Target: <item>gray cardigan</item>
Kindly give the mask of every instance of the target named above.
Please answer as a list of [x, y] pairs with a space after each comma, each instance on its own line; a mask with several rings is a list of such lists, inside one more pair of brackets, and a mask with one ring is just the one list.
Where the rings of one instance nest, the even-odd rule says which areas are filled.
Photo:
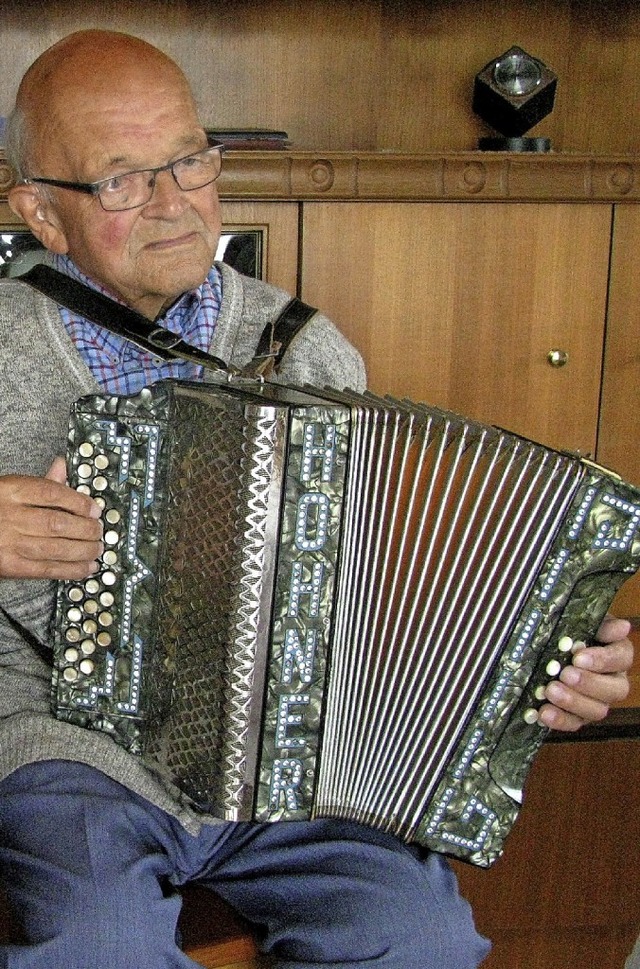
[[[64, 759], [90, 764], [178, 818], [188, 830], [196, 833], [203, 817], [192, 810], [183, 795], [105, 735], [57, 721], [50, 712], [51, 665], [48, 641], [56, 587], [54, 582], [0, 580], [0, 728], [0, 778], [33, 761]], [[17, 474], [44, 475], [56, 453], [64, 455], [70, 404], [81, 395], [97, 392], [96, 383], [62, 325], [56, 304], [15, 279], [0, 282], [0, 475]], [[244, 277], [222, 263], [223, 301], [210, 352], [228, 362], [243, 365], [250, 360], [264, 326], [278, 315], [289, 295], [264, 283]], [[365, 375], [361, 358], [327, 318], [318, 313], [291, 345], [280, 372], [280, 381], [365, 389]], [[28, 641], [22, 629], [32, 634]]]

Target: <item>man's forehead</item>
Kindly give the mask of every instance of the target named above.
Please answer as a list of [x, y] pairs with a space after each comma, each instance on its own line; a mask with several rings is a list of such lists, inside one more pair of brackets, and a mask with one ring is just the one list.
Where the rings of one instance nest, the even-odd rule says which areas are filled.
[[51, 157], [59, 154], [74, 167], [80, 167], [73, 177], [90, 177], [93, 181], [118, 168], [152, 167], [203, 147], [203, 131], [191, 99], [166, 97], [164, 90], [148, 91], [135, 90], [126, 95], [115, 91], [113, 97], [89, 97], [75, 92], [67, 98], [58, 97], [52, 101], [46, 120], [41, 114], [40, 131], [47, 130], [47, 141], [41, 148]]
[[93, 166], [102, 173], [107, 174], [111, 172], [142, 168], [152, 168], [189, 154], [202, 148], [202, 129], [191, 129], [180, 135], [176, 134], [168, 138], [166, 131], [161, 138], [152, 143], [132, 137], [128, 145], [117, 150], [104, 143], [95, 143], [91, 159]]

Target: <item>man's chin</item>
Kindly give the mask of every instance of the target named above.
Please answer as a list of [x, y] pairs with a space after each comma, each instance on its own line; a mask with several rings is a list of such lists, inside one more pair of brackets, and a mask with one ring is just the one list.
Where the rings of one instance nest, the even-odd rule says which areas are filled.
[[175, 257], [171, 259], [161, 260], [154, 260], [154, 266], [143, 276], [149, 284], [145, 287], [149, 293], [154, 292], [164, 297], [164, 305], [169, 305], [177, 300], [182, 294], [199, 286], [204, 282], [213, 264], [214, 256], [205, 260], [192, 258], [177, 259]]

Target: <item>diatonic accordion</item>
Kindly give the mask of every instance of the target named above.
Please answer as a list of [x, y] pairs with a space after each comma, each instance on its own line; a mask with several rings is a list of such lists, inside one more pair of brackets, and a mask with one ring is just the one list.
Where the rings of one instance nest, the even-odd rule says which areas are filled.
[[439, 409], [390, 398], [231, 380], [218, 383], [163, 382], [131, 397], [90, 396], [72, 407], [68, 456], [69, 481], [102, 503], [105, 549], [98, 572], [83, 582], [60, 582], [55, 630], [54, 709], [60, 719], [107, 732], [184, 791], [197, 806], [226, 819], [268, 821], [328, 816], [355, 820], [484, 867], [496, 860], [517, 814], [526, 774], [546, 732], [535, 720], [545, 684], [570, 660], [573, 643], [591, 638], [619, 586], [640, 565], [640, 491], [582, 459]]

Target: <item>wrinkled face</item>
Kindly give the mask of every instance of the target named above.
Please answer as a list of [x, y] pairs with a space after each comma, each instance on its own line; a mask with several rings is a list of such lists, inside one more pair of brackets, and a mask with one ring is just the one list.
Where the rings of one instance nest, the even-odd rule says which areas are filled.
[[[122, 212], [104, 212], [98, 198], [59, 188], [48, 189], [49, 213], [61, 230], [52, 247], [54, 251], [67, 252], [80, 269], [115, 295], [152, 319], [187, 290], [201, 283], [212, 265], [220, 233], [220, 207], [215, 183], [190, 192], [180, 190], [169, 170], [158, 174], [153, 195], [145, 206]], [[141, 70], [127, 81], [86, 94], [81, 90], [63, 91], [48, 103], [47, 118], [40, 118], [40, 134], [32, 174], [80, 182], [92, 182], [129, 171], [162, 166], [208, 146], [188, 88], [170, 72]]]

